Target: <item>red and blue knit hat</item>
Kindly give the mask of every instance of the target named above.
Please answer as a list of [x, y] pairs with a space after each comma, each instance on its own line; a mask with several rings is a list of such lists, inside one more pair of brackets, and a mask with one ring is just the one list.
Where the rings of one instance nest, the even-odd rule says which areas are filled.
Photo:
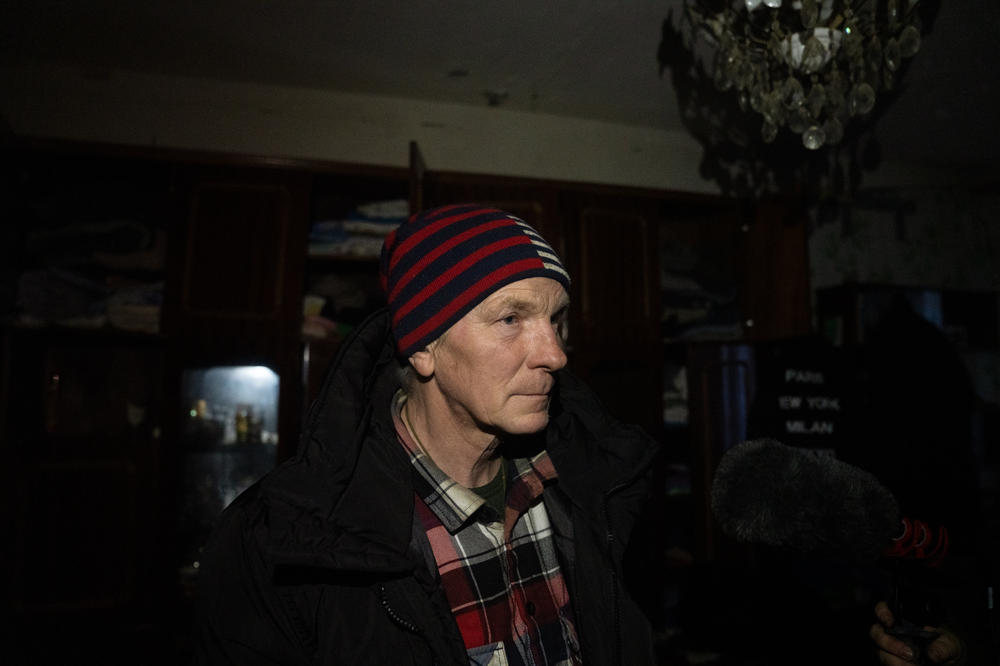
[[551, 246], [531, 227], [521, 219], [503, 211], [471, 204], [461, 204], [432, 209], [416, 214], [387, 236], [382, 249], [380, 264], [380, 280], [386, 294], [399, 353], [406, 358], [427, 346], [493, 292], [506, 285], [530, 277], [546, 277], [557, 280], [569, 291], [570, 277]]

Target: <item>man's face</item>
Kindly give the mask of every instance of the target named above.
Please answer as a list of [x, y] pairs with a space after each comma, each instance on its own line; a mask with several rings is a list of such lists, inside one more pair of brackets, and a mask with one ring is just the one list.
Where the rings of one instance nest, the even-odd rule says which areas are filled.
[[562, 285], [551, 278], [526, 278], [497, 290], [455, 324], [440, 338], [430, 345], [427, 352], [433, 365], [433, 381], [444, 399], [444, 403], [461, 428], [471, 428], [493, 434], [525, 434], [541, 430], [548, 422], [549, 395], [554, 383], [553, 372], [565, 366], [567, 359], [563, 348], [565, 328], [569, 299]]

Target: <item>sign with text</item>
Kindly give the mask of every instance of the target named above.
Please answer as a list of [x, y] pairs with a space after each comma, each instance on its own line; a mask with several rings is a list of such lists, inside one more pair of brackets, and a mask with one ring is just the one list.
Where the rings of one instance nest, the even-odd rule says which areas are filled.
[[761, 347], [758, 356], [758, 386], [751, 412], [748, 432], [751, 437], [772, 437], [788, 445], [811, 449], [835, 451], [846, 421], [846, 379], [849, 375], [843, 357], [836, 349], [817, 339], [810, 338]]

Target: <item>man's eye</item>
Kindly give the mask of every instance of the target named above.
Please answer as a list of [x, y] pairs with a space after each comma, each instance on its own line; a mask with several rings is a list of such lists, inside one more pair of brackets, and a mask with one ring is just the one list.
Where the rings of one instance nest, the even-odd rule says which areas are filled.
[[512, 325], [517, 323], [518, 319], [517, 315], [510, 314], [500, 319], [501, 322], [507, 325]]

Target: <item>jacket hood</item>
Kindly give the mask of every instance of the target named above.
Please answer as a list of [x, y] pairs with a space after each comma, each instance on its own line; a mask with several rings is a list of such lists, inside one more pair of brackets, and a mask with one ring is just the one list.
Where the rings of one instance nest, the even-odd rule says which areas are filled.
[[389, 408], [398, 385], [397, 360], [387, 312], [382, 309], [363, 322], [343, 344], [326, 375], [320, 394], [310, 409], [296, 455], [269, 474], [260, 487], [266, 504], [270, 547], [276, 561], [289, 564], [375, 571], [399, 571], [410, 566], [406, 554], [412, 524], [412, 491], [408, 482], [409, 464], [402, 447], [397, 446]]

